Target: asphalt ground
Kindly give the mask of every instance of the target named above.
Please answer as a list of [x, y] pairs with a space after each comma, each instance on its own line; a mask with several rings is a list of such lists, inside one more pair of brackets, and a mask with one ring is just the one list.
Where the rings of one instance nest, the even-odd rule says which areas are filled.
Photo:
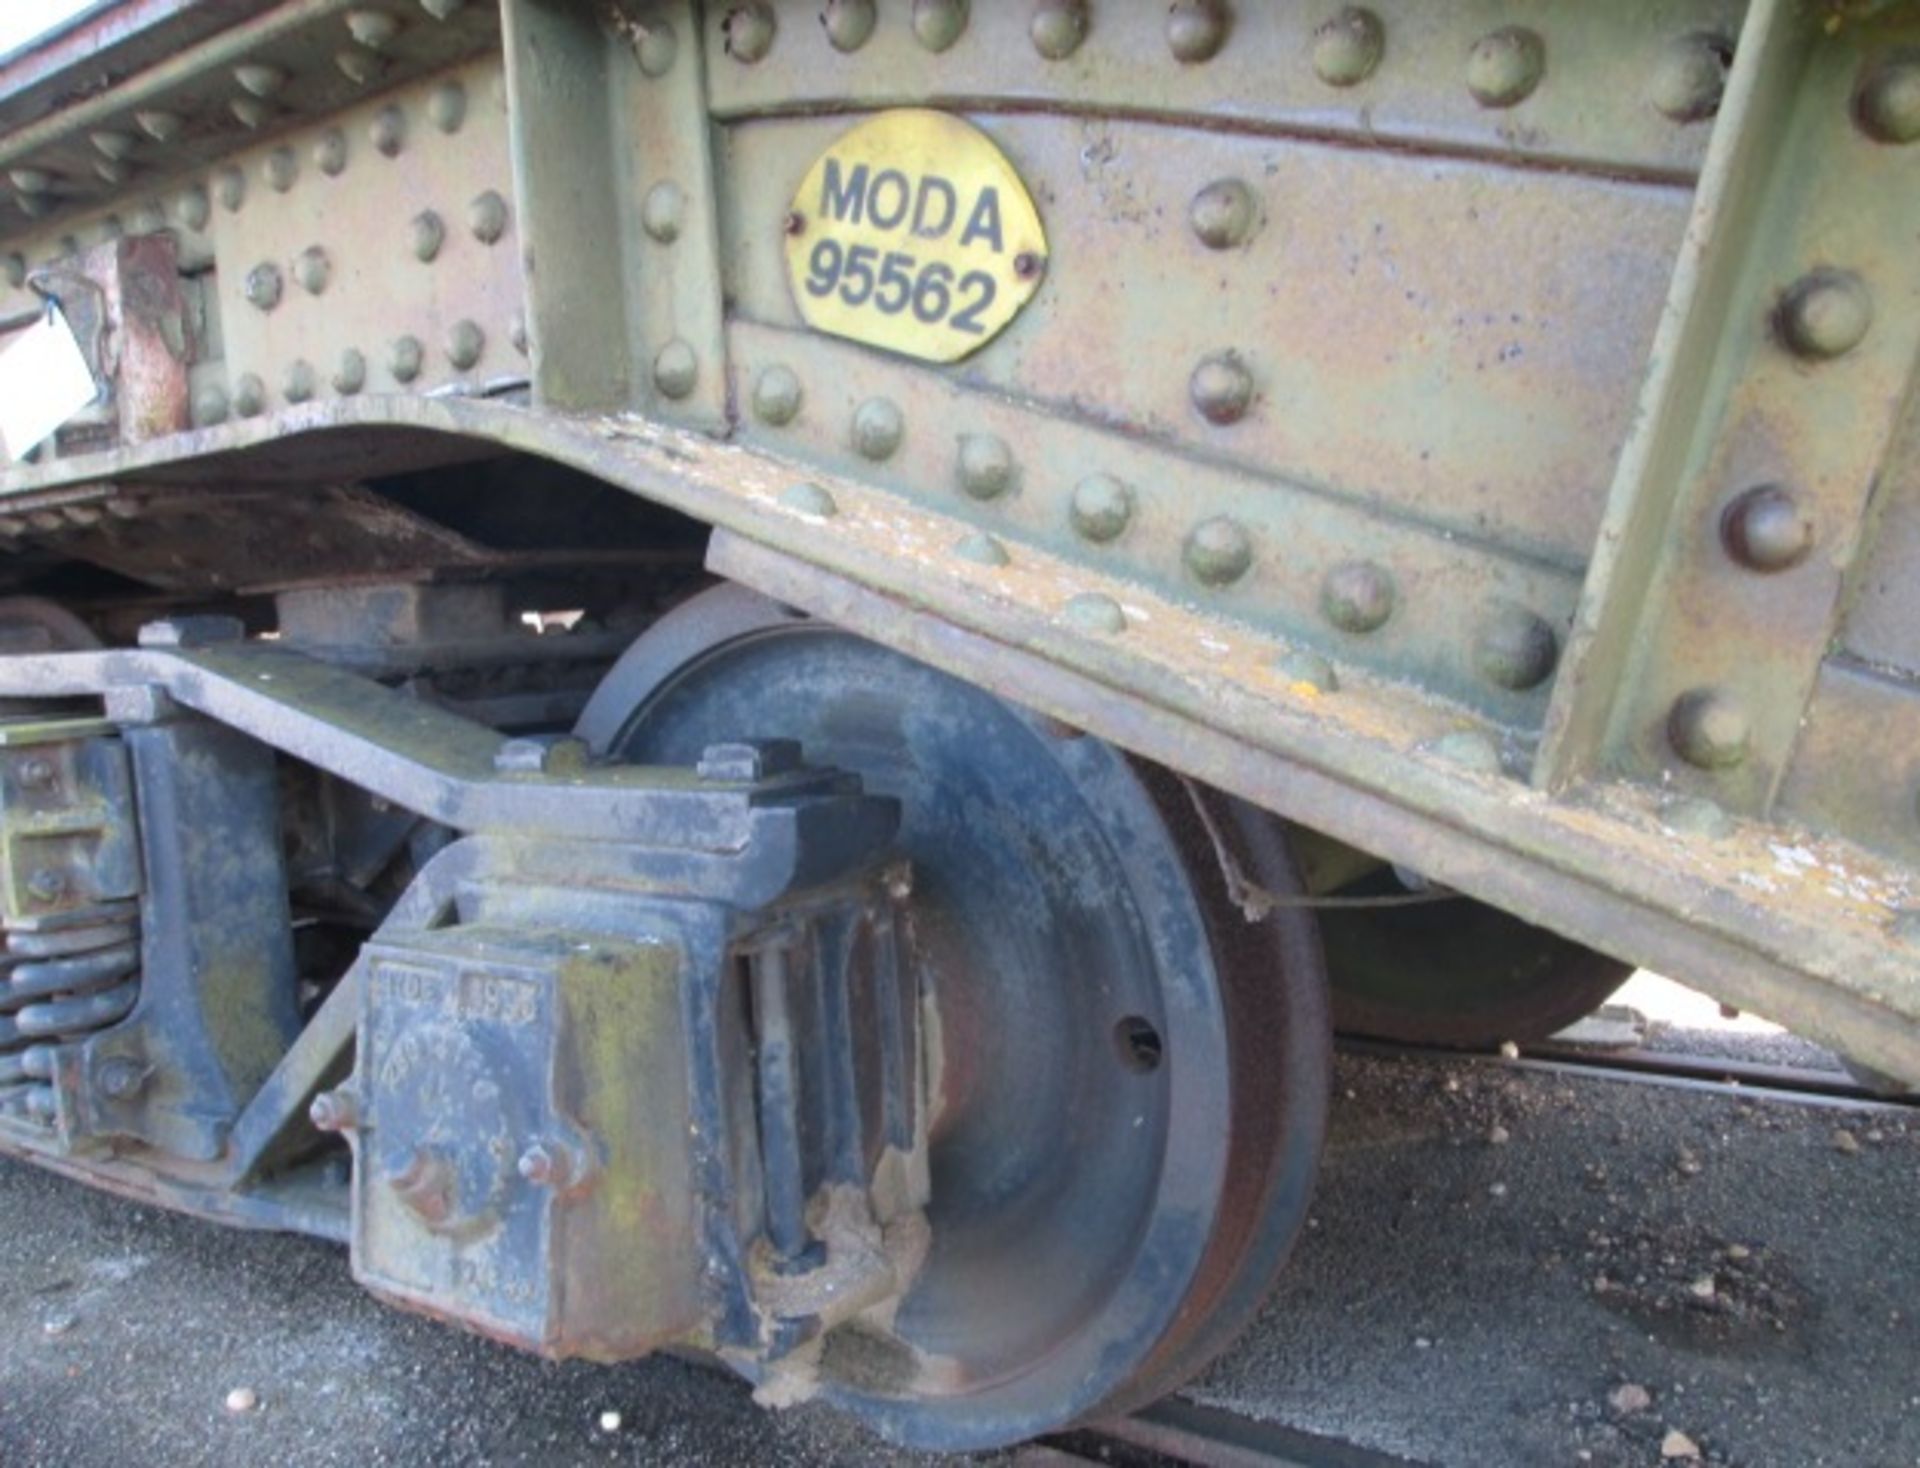
[[[1920, 1112], [1847, 1110], [1505, 1067], [1481, 1060], [1345, 1056], [1338, 1061], [1332, 1131], [1312, 1223], [1254, 1332], [1188, 1392], [1194, 1399], [1435, 1465], [1744, 1465], [1748, 1468], [1909, 1468], [1920, 1460]], [[0, 1163], [0, 1465], [222, 1464], [823, 1464], [951, 1462], [898, 1453], [820, 1406], [764, 1413], [731, 1378], [673, 1359], [613, 1368], [547, 1364], [376, 1304], [350, 1282], [344, 1250], [301, 1238], [230, 1231], [121, 1201], [20, 1164]], [[234, 1390], [254, 1394], [252, 1410], [228, 1411]]]

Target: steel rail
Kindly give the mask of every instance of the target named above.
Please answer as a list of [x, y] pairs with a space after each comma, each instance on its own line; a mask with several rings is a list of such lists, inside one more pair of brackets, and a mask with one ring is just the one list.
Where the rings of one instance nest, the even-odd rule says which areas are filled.
[[1172, 1396], [1129, 1416], [1049, 1438], [1015, 1460], [1025, 1468], [1046, 1468], [1047, 1464], [1094, 1462], [1109, 1468], [1160, 1468], [1164, 1465], [1188, 1465], [1192, 1468], [1423, 1468], [1417, 1460], [1395, 1456], [1336, 1439]]

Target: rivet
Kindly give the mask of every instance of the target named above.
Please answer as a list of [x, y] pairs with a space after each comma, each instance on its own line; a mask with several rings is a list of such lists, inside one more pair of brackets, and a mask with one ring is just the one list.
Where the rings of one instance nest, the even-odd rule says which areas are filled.
[[1865, 73], [1855, 98], [1855, 116], [1860, 127], [1869, 136], [1882, 143], [1905, 144], [1920, 140], [1920, 53], [1908, 53], [1879, 62]]
[[258, 98], [267, 99], [278, 95], [289, 79], [289, 75], [285, 69], [273, 65], [261, 63], [244, 63], [235, 67], [233, 71], [234, 79], [245, 91]]
[[698, 361], [693, 347], [683, 339], [676, 337], [664, 345], [655, 357], [653, 365], [654, 383], [661, 393], [671, 399], [683, 399], [693, 391], [697, 381]]
[[869, 39], [875, 26], [876, 14], [874, 0], [826, 0], [818, 17], [832, 47], [844, 54], [859, 49]]
[[786, 365], [775, 364], [762, 369], [755, 379], [752, 401], [755, 414], [761, 421], [774, 426], [784, 426], [797, 416], [803, 397], [802, 385], [796, 374]]
[[1690, 764], [1708, 770], [1730, 768], [1743, 762], [1751, 739], [1748, 717], [1735, 699], [1718, 689], [1695, 689], [1681, 696], [1672, 707], [1667, 724], [1668, 737], [1676, 753]]
[[1692, 34], [1669, 41], [1653, 64], [1648, 86], [1648, 97], [1655, 109], [1675, 122], [1688, 123], [1711, 118], [1720, 107], [1733, 48], [1724, 37], [1710, 34]]
[[440, 216], [432, 210], [426, 210], [415, 216], [409, 223], [409, 238], [410, 248], [415, 258], [424, 263], [433, 261], [439, 253], [445, 238], [445, 226]]
[[1305, 685], [1319, 693], [1330, 693], [1338, 690], [1337, 676], [1331, 662], [1319, 654], [1303, 650], [1294, 650], [1280, 655], [1275, 662], [1275, 671], [1291, 685]]
[[210, 217], [211, 205], [207, 190], [203, 186], [195, 184], [183, 189], [174, 199], [174, 215], [181, 225], [189, 231], [198, 232], [205, 228]]
[[969, 19], [968, 0], [913, 0], [912, 27], [917, 40], [929, 51], [940, 53], [950, 48], [965, 30]]
[[1199, 63], [1213, 58], [1224, 45], [1231, 23], [1230, 13], [1224, 0], [1174, 0], [1168, 9], [1165, 27], [1167, 43], [1174, 58], [1183, 63]]
[[132, 169], [128, 164], [114, 160], [105, 158], [95, 161], [94, 170], [97, 176], [109, 184], [121, 184], [131, 177]]
[[244, 203], [246, 195], [246, 177], [243, 171], [236, 167], [229, 166], [221, 168], [215, 175], [215, 193], [222, 207], [229, 212], [237, 212]]
[[10, 287], [17, 289], [24, 285], [27, 267], [24, 257], [17, 253], [9, 253], [4, 260], [5, 279]]
[[229, 102], [229, 110], [235, 118], [251, 131], [259, 131], [275, 118], [275, 109], [263, 101], [250, 97], [239, 97]]
[[1865, 286], [1855, 274], [1837, 269], [1819, 268], [1802, 277], [1783, 295], [1777, 315], [1778, 330], [1787, 348], [1804, 359], [1835, 359], [1853, 349], [1864, 337], [1872, 322], [1872, 300]]
[[656, 79], [666, 75], [672, 68], [678, 53], [678, 37], [672, 25], [662, 17], [635, 21], [630, 34], [637, 63], [645, 76]]
[[14, 187], [23, 193], [32, 194], [46, 194], [54, 188], [54, 176], [47, 171], [39, 168], [20, 167], [10, 170], [9, 178]]
[[1208, 519], [1193, 528], [1184, 542], [1183, 557], [1187, 568], [1194, 577], [1205, 584], [1217, 586], [1227, 585], [1241, 578], [1251, 567], [1253, 556], [1252, 542], [1245, 528], [1233, 518], [1221, 516]]
[[335, 53], [334, 60], [335, 67], [347, 78], [356, 84], [367, 85], [384, 74], [387, 64], [381, 57], [368, 50], [356, 47], [346, 47]]
[[1765, 572], [1786, 569], [1802, 561], [1815, 541], [1812, 518], [1801, 509], [1797, 496], [1783, 485], [1763, 485], [1745, 491], [1728, 504], [1720, 520], [1722, 541], [1730, 557], [1748, 569]]
[[1208, 185], [1195, 194], [1189, 208], [1190, 224], [1197, 238], [1210, 249], [1220, 250], [1239, 246], [1249, 237], [1255, 220], [1255, 202], [1249, 186], [1237, 179], [1222, 179]]
[[283, 280], [279, 268], [270, 262], [263, 262], [252, 268], [245, 278], [243, 288], [245, 298], [258, 309], [264, 312], [273, 310], [280, 303], [283, 293]]
[[1105, 594], [1089, 592], [1076, 595], [1066, 602], [1060, 613], [1060, 620], [1078, 630], [1091, 633], [1115, 634], [1124, 632], [1127, 627], [1127, 619], [1124, 611], [1117, 601]]
[[141, 110], [134, 114], [135, 124], [156, 142], [167, 143], [178, 137], [184, 126], [184, 120], [177, 114], [160, 110]]
[[421, 8], [435, 19], [444, 22], [464, 7], [466, 0], [420, 0]]
[[1666, 828], [1685, 834], [1720, 840], [1733, 832], [1734, 824], [1729, 814], [1713, 801], [1698, 796], [1677, 796], [1666, 801], [1659, 807], [1659, 819]]
[[467, 110], [467, 96], [465, 87], [457, 81], [449, 81], [434, 89], [428, 101], [427, 112], [430, 120], [442, 132], [450, 135], [458, 132], [464, 124]]
[[195, 390], [191, 400], [192, 422], [199, 427], [213, 426], [225, 422], [229, 416], [230, 406], [225, 389], [217, 383], [207, 383]]
[[264, 160], [262, 171], [265, 181], [277, 192], [286, 193], [293, 187], [298, 175], [298, 159], [291, 148], [281, 147], [271, 151]]
[[389, 350], [389, 374], [397, 381], [404, 384], [415, 380], [423, 368], [425, 351], [424, 346], [416, 336], [405, 335], [393, 340]]
[[1005, 440], [991, 433], [960, 434], [957, 444], [956, 469], [958, 482], [963, 491], [975, 499], [988, 500], [998, 497], [1012, 486], [1015, 468], [1012, 452]]
[[376, 50], [382, 49], [397, 35], [401, 27], [396, 19], [384, 11], [369, 8], [349, 12], [345, 18], [347, 28], [354, 41], [360, 45]]
[[527, 319], [524, 312], [514, 312], [509, 327], [509, 342], [520, 356], [525, 357], [529, 355], [529, 335]]
[[468, 206], [468, 220], [470, 231], [480, 242], [490, 245], [496, 243], [506, 232], [509, 217], [507, 203], [498, 191], [488, 190], [475, 197]]
[[1541, 616], [1521, 605], [1509, 602], [1495, 605], [1481, 621], [1475, 633], [1472, 651], [1474, 664], [1482, 676], [1496, 686], [1522, 692], [1537, 687], [1553, 672], [1560, 646], [1553, 627]]
[[953, 553], [957, 558], [977, 564], [992, 566], [1003, 566], [1009, 563], [1010, 557], [1001, 542], [986, 532], [974, 531], [963, 536], [953, 547]]
[[1488, 108], [1504, 108], [1519, 104], [1537, 88], [1545, 70], [1545, 47], [1538, 33], [1516, 25], [1496, 31], [1479, 40], [1470, 51], [1467, 69], [1468, 88], [1477, 102]]
[[863, 402], [856, 411], [852, 425], [853, 448], [865, 458], [876, 461], [888, 459], [898, 448], [904, 435], [904, 417], [899, 407], [886, 397], [876, 397]]
[[743, 0], [727, 7], [720, 23], [724, 49], [731, 58], [744, 64], [753, 64], [764, 58], [770, 49], [775, 35], [775, 17], [770, 7], [761, 0]]
[[1475, 730], [1456, 730], [1434, 739], [1424, 746], [1426, 750], [1441, 759], [1475, 773], [1493, 776], [1503, 776], [1505, 771], [1498, 745], [1488, 733]]
[[346, 167], [348, 153], [346, 136], [338, 129], [329, 129], [313, 144], [312, 157], [315, 167], [325, 176], [338, 177]]
[[289, 403], [299, 404], [309, 401], [314, 395], [317, 386], [315, 373], [312, 365], [303, 360], [296, 360], [288, 369], [283, 385], [283, 395]]
[[1242, 418], [1250, 405], [1253, 389], [1252, 376], [1237, 353], [1225, 352], [1206, 357], [1194, 370], [1190, 379], [1190, 393], [1193, 404], [1208, 421], [1217, 425], [1231, 424]]
[[358, 349], [348, 348], [341, 355], [331, 379], [331, 384], [335, 392], [347, 396], [358, 393], [364, 386], [367, 372], [366, 358]]
[[406, 138], [406, 120], [404, 112], [398, 106], [390, 106], [381, 110], [372, 121], [369, 131], [370, 139], [378, 152], [390, 158], [395, 157], [404, 149]]
[[323, 248], [316, 245], [305, 249], [293, 262], [293, 274], [297, 283], [311, 295], [321, 294], [329, 284], [331, 270], [329, 257]]
[[836, 515], [838, 507], [832, 495], [825, 488], [810, 482], [798, 482], [782, 492], [779, 498], [782, 505], [803, 515], [815, 518], [828, 518]]
[[1327, 85], [1338, 87], [1354, 86], [1371, 76], [1378, 66], [1384, 47], [1384, 26], [1372, 11], [1358, 7], [1347, 7], [1325, 22], [1315, 30], [1312, 49], [1312, 61], [1316, 75]]
[[158, 200], [149, 200], [135, 210], [132, 220], [132, 233], [141, 236], [149, 236], [160, 232], [167, 228], [167, 213]]
[[264, 382], [257, 374], [249, 373], [243, 375], [236, 381], [232, 398], [233, 411], [240, 417], [249, 418], [257, 415], [264, 409], [266, 401], [266, 390]]
[[663, 181], [650, 188], [643, 200], [641, 219], [643, 227], [649, 236], [659, 243], [671, 243], [678, 238], [682, 225], [685, 203], [684, 193], [677, 184], [671, 181]]
[[1322, 612], [1333, 625], [1347, 632], [1362, 634], [1376, 630], [1392, 616], [1396, 600], [1396, 590], [1392, 574], [1373, 562], [1353, 560], [1332, 568], [1324, 580], [1320, 598]]
[[1031, 19], [1030, 36], [1035, 49], [1049, 60], [1059, 60], [1070, 56], [1084, 40], [1088, 27], [1088, 13], [1084, 0], [1040, 0]]
[[123, 161], [131, 155], [136, 145], [136, 140], [127, 133], [111, 130], [100, 130], [90, 133], [90, 140], [95, 148], [105, 157], [117, 161]]
[[1130, 487], [1115, 477], [1104, 473], [1095, 473], [1081, 479], [1072, 492], [1068, 514], [1073, 527], [1084, 538], [1099, 543], [1112, 542], [1126, 530], [1134, 514], [1135, 498]]
[[449, 361], [457, 370], [467, 371], [478, 363], [484, 351], [485, 336], [481, 327], [469, 318], [455, 322], [448, 330], [444, 347]]

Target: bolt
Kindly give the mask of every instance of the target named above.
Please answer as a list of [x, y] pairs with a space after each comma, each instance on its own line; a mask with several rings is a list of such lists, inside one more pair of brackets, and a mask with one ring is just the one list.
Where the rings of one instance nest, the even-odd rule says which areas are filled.
[[785, 426], [796, 417], [803, 401], [803, 389], [797, 375], [785, 365], [775, 364], [762, 369], [755, 379], [752, 400], [754, 412], [761, 421], [773, 426]]
[[68, 891], [68, 882], [64, 873], [52, 867], [41, 867], [32, 872], [27, 881], [27, 893], [36, 901], [47, 904], [56, 901]]
[[1870, 137], [1882, 143], [1905, 144], [1920, 140], [1920, 52], [1907, 52], [1879, 63], [1865, 73], [1855, 97], [1855, 114], [1859, 127]]
[[805, 516], [822, 519], [829, 518], [837, 514], [837, 504], [831, 494], [821, 486], [808, 482], [798, 482], [782, 492], [779, 498], [782, 505]]
[[1796, 282], [1782, 297], [1776, 319], [1779, 334], [1790, 351], [1805, 359], [1834, 359], [1852, 350], [1864, 337], [1872, 322], [1872, 300], [1864, 284], [1853, 273], [1825, 267], [1813, 270]]
[[870, 37], [875, 26], [876, 14], [874, 0], [826, 0], [818, 18], [833, 48], [843, 53], [849, 53], [859, 49]]
[[1311, 651], [1298, 650], [1282, 654], [1275, 662], [1275, 671], [1292, 686], [1304, 685], [1316, 692], [1324, 694], [1338, 690], [1337, 674], [1328, 659]]
[[517, 1167], [520, 1176], [534, 1186], [563, 1189], [567, 1184], [573, 1172], [571, 1160], [566, 1149], [558, 1144], [545, 1142], [534, 1142], [520, 1157]]
[[990, 500], [1006, 492], [1013, 485], [1015, 466], [1010, 447], [997, 434], [960, 434], [957, 452], [957, 477], [961, 488], [974, 499]]
[[1174, 0], [1168, 10], [1165, 26], [1167, 43], [1175, 59], [1184, 64], [1203, 62], [1215, 56], [1223, 46], [1231, 24], [1231, 15], [1224, 0]]
[[405, 114], [396, 106], [389, 106], [377, 114], [370, 126], [369, 137], [377, 151], [388, 158], [396, 157], [404, 149], [407, 129]]
[[1473, 660], [1481, 675], [1496, 686], [1521, 692], [1537, 687], [1552, 673], [1559, 651], [1558, 639], [1549, 622], [1525, 607], [1511, 603], [1501, 603], [1488, 614], [1477, 629], [1473, 644]]
[[860, 455], [872, 461], [881, 461], [891, 457], [899, 447], [904, 434], [904, 419], [900, 408], [888, 398], [876, 397], [864, 401], [856, 411], [852, 425], [852, 444]]
[[1096, 473], [1083, 478], [1075, 487], [1070, 500], [1069, 515], [1072, 525], [1081, 536], [1096, 543], [1105, 543], [1117, 539], [1130, 524], [1135, 508], [1135, 497], [1130, 487], [1110, 474]]
[[506, 233], [509, 217], [507, 202], [497, 191], [488, 190], [476, 196], [468, 205], [468, 223], [472, 235], [483, 244], [493, 245]]
[[1221, 426], [1232, 424], [1243, 417], [1252, 401], [1253, 387], [1252, 375], [1236, 352], [1224, 352], [1206, 357], [1194, 370], [1190, 379], [1190, 396], [1195, 407], [1209, 422]]
[[307, 402], [314, 396], [317, 389], [317, 379], [313, 367], [306, 360], [297, 360], [288, 367], [283, 383], [283, 396], [289, 403], [298, 404]]
[[347, 161], [347, 142], [344, 133], [337, 129], [329, 129], [315, 142], [312, 152], [312, 159], [315, 166], [321, 173], [329, 177], [336, 177], [344, 171]]
[[1199, 523], [1189, 534], [1183, 547], [1183, 558], [1190, 573], [1205, 585], [1219, 586], [1230, 584], [1245, 575], [1252, 565], [1253, 547], [1248, 533], [1240, 523], [1228, 517], [1215, 517]]
[[1751, 738], [1749, 719], [1734, 697], [1718, 689], [1703, 688], [1684, 693], [1674, 704], [1667, 723], [1668, 738], [1681, 759], [1708, 771], [1738, 766], [1746, 756]]
[[437, 257], [445, 238], [444, 222], [436, 212], [428, 210], [416, 215], [409, 223], [409, 241], [411, 250], [416, 259], [424, 263], [430, 263]]
[[1039, 0], [1030, 23], [1030, 37], [1035, 49], [1048, 60], [1061, 60], [1071, 55], [1083, 42], [1088, 26], [1087, 7], [1083, 0]]
[[682, 229], [685, 204], [684, 192], [673, 181], [662, 181], [651, 188], [644, 198], [641, 213], [642, 225], [648, 235], [658, 243], [669, 244], [677, 239]]
[[206, 188], [194, 184], [181, 191], [174, 200], [174, 214], [182, 226], [190, 231], [198, 232], [206, 228], [210, 215], [210, 201]]
[[773, 11], [761, 0], [744, 0], [728, 7], [721, 21], [723, 48], [730, 57], [744, 64], [754, 64], [766, 56], [773, 43], [776, 25]]
[[1504, 108], [1519, 104], [1537, 88], [1545, 70], [1545, 47], [1538, 34], [1523, 27], [1507, 27], [1489, 34], [1474, 45], [1469, 56], [1467, 72], [1468, 87], [1476, 101], [1487, 108]]
[[1332, 624], [1347, 632], [1364, 634], [1376, 630], [1390, 618], [1395, 607], [1396, 595], [1394, 580], [1388, 571], [1372, 562], [1356, 561], [1341, 564], [1329, 572], [1322, 586], [1321, 605], [1323, 613]]
[[445, 1224], [453, 1214], [457, 1181], [452, 1169], [444, 1157], [424, 1147], [416, 1147], [402, 1166], [389, 1172], [386, 1179], [388, 1186], [403, 1204], [431, 1228]]
[[912, 25], [916, 38], [924, 48], [935, 53], [944, 52], [954, 44], [966, 28], [969, 16], [968, 0], [913, 0]]
[[149, 1073], [146, 1067], [129, 1057], [120, 1056], [109, 1058], [102, 1063], [97, 1075], [97, 1084], [102, 1094], [110, 1100], [127, 1101], [136, 1097], [144, 1089]]
[[445, 345], [447, 357], [456, 370], [465, 371], [477, 365], [483, 355], [485, 344], [485, 334], [481, 327], [470, 319], [463, 319], [454, 323], [448, 330]]
[[698, 373], [698, 359], [692, 346], [683, 339], [675, 337], [663, 346], [654, 359], [653, 374], [656, 387], [666, 397], [677, 400], [687, 397], [696, 385]]
[[52, 761], [40, 756], [27, 758], [20, 766], [18, 774], [19, 783], [26, 789], [45, 793], [56, 785], [58, 771]]
[[305, 250], [293, 261], [293, 274], [296, 281], [309, 294], [318, 295], [326, 289], [330, 279], [330, 258], [322, 247], [315, 245]]
[[1723, 36], [1695, 33], [1674, 40], [1665, 47], [1653, 66], [1648, 89], [1649, 99], [1657, 110], [1674, 122], [1687, 123], [1711, 118], [1719, 109], [1732, 56], [1732, 46]]
[[249, 418], [257, 415], [264, 409], [266, 402], [266, 387], [259, 375], [252, 373], [245, 373], [236, 381], [231, 400], [233, 411], [242, 418]]
[[1069, 626], [1087, 633], [1116, 634], [1124, 632], [1128, 626], [1124, 609], [1111, 597], [1101, 593], [1083, 593], [1070, 598], [1061, 610], [1060, 619]]
[[427, 109], [429, 119], [443, 133], [450, 135], [458, 132], [464, 124], [467, 110], [467, 95], [464, 86], [456, 81], [449, 81], [436, 88], [429, 98]]
[[1763, 485], [1742, 493], [1727, 505], [1720, 522], [1722, 541], [1730, 557], [1748, 569], [1765, 572], [1789, 568], [1803, 560], [1815, 540], [1812, 518], [1803, 512], [1793, 491], [1778, 485]]
[[367, 364], [364, 355], [356, 349], [348, 348], [342, 352], [330, 383], [335, 392], [344, 396], [350, 396], [359, 392], [366, 384]]
[[669, 72], [677, 58], [678, 46], [677, 34], [669, 22], [658, 17], [636, 22], [632, 42], [637, 62], [643, 74], [650, 78], [658, 79]]
[[980, 531], [973, 531], [964, 535], [954, 544], [953, 553], [958, 559], [985, 566], [1003, 566], [1009, 563], [1010, 557], [1001, 542], [991, 535]]
[[215, 176], [215, 191], [221, 206], [230, 213], [238, 211], [244, 203], [246, 194], [246, 176], [239, 168], [229, 166], [219, 170]]
[[702, 780], [731, 783], [752, 783], [799, 771], [805, 766], [800, 741], [789, 739], [757, 739], [708, 744], [703, 750], [696, 765], [696, 775]]
[[389, 350], [389, 373], [396, 381], [405, 384], [410, 383], [418, 377], [424, 364], [425, 347], [416, 336], [406, 335], [393, 340]]
[[277, 95], [285, 86], [289, 78], [287, 72], [279, 67], [262, 63], [244, 63], [235, 67], [233, 72], [234, 78], [245, 91], [255, 97], [265, 99]]
[[269, 153], [262, 166], [263, 177], [274, 191], [284, 193], [292, 188], [298, 177], [298, 159], [291, 148], [281, 147]]
[[350, 11], [344, 20], [355, 43], [376, 50], [382, 49], [396, 36], [401, 27], [395, 19], [383, 11], [372, 9]]
[[504, 740], [494, 753], [493, 764], [496, 772], [513, 774], [575, 775], [584, 772], [589, 765], [591, 752], [585, 741], [573, 736], [555, 735], [533, 735]]
[[269, 312], [276, 308], [282, 298], [284, 285], [281, 273], [277, 266], [269, 262], [262, 262], [251, 269], [244, 280], [243, 291], [246, 299], [260, 311]]

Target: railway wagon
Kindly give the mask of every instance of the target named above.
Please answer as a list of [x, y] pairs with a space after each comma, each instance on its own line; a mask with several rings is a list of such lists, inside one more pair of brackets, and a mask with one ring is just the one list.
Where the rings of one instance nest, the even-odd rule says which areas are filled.
[[900, 1442], [952, 1449], [1002, 1444], [1153, 1399], [1217, 1353], [1262, 1298], [1305, 1214], [1324, 1120], [1331, 1028], [1437, 1043], [1524, 1041], [1564, 1026], [1644, 964], [1827, 1043], [1890, 1086], [1920, 1083], [1920, 8], [1865, 0], [1173, 0], [681, 0], [125, 0], [97, 5], [0, 63], [0, 1150], [122, 1193], [226, 1221], [348, 1241], [355, 1276], [381, 1297], [553, 1357], [696, 1351], [729, 1363], [771, 1404], [824, 1397]]

